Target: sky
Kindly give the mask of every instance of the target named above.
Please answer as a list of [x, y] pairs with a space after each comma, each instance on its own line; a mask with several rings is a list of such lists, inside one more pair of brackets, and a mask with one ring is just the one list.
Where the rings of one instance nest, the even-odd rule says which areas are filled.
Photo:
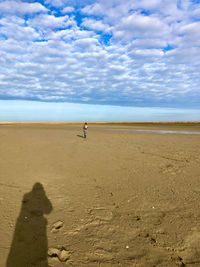
[[66, 103], [64, 102], [60, 103], [32, 101], [11, 101], [7, 100], [3, 101], [0, 100], [1, 110], [0, 117], [0, 121], [54, 121], [52, 122], [61, 121], [77, 122], [86, 121], [171, 121], [176, 120], [180, 121], [184, 119], [186, 121], [199, 121], [199, 109], [184, 109], [152, 107], [132, 107], [104, 105], [90, 104], [84, 104]]
[[[111, 120], [139, 120], [143, 118], [147, 120], [188, 120], [200, 120], [200, 1], [194, 0], [69, 0], [46, 0], [40, 1], [0, 0], [0, 120], [4, 121], [9, 120]], [[30, 104], [31, 108], [27, 114], [27, 108]]]

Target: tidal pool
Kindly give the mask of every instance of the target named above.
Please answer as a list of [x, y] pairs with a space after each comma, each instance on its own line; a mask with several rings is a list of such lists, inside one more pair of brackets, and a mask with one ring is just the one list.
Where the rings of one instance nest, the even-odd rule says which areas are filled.
[[200, 132], [186, 131], [180, 131], [164, 130], [152, 130], [148, 129], [150, 130], [142, 129], [110, 129], [108, 130], [115, 131], [121, 131], [136, 132], [142, 132], [153, 133], [151, 132], [166, 134], [190, 134], [199, 135], [200, 133]]

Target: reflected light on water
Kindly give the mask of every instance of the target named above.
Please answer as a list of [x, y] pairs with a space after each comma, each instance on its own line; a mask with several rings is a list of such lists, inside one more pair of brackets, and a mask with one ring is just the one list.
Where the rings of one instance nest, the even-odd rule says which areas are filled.
[[138, 129], [108, 129], [111, 131], [121, 131], [136, 132], [142, 132], [153, 133], [151, 132], [166, 134], [192, 134], [199, 135], [200, 133], [200, 132], [184, 131], [179, 131], [163, 130], [154, 130]]

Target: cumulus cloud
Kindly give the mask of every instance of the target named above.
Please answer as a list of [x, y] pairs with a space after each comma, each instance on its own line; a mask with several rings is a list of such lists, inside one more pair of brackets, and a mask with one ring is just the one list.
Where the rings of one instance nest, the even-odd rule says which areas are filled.
[[16, 22], [15, 20], [12, 16], [10, 20], [10, 18], [2, 19], [0, 19], [0, 26], [1, 24], [0, 30], [0, 34], [4, 35], [7, 39], [8, 40], [4, 42], [8, 42], [12, 40], [12, 39], [17, 40], [34, 40], [40, 37], [39, 36], [39, 35], [34, 28], [25, 25], [25, 21], [22, 19], [16, 19]]
[[193, 47], [189, 49], [187, 48], [177, 48], [169, 51], [165, 54], [171, 58], [172, 58], [174, 63], [176, 64], [181, 63], [189, 64], [191, 63], [191, 59], [192, 57], [192, 62], [193, 64], [197, 64], [200, 63], [200, 48], [198, 47]]
[[19, 40], [31, 40], [29, 41], [34, 40], [40, 38], [40, 36], [33, 28], [26, 26], [26, 27], [11, 23], [9, 23], [9, 24], [5, 26], [0, 28], [0, 34], [2, 34], [7, 37], [10, 42], [10, 39]]
[[136, 39], [132, 41], [129, 45], [129, 47], [135, 48], [133, 47], [148, 48], [163, 48], [167, 46], [167, 41], [165, 39], [151, 38], [144, 38], [140, 39]]
[[62, 13], [71, 13], [76, 9], [74, 7], [69, 6], [65, 7], [62, 11]]
[[45, 14], [41, 14], [37, 16], [28, 20], [28, 24], [31, 25], [31, 26], [39, 29], [44, 28], [63, 28], [69, 26], [69, 19], [68, 15], [57, 17], [53, 15]]
[[122, 19], [119, 25], [116, 26], [114, 30], [114, 36], [118, 38], [127, 39], [137, 38], [144, 37], [150, 37], [148, 36], [155, 37], [159, 37], [163, 36], [168, 35], [170, 31], [169, 27], [158, 18], [153, 16], [147, 16], [135, 13], [134, 13], [129, 16]]
[[16, 14], [31, 14], [35, 13], [48, 11], [48, 9], [41, 4], [37, 2], [35, 3], [30, 3], [19, 1], [8, 1], [10, 0], [6, 1], [0, 2], [0, 7], [1, 13]]
[[103, 23], [102, 21], [93, 19], [84, 18], [82, 23], [81, 25], [89, 29], [95, 30], [98, 31], [110, 32], [111, 29], [109, 25]]
[[200, 19], [200, 4], [198, 4], [198, 6], [197, 4], [192, 12], [192, 16], [197, 19]]
[[155, 59], [155, 57], [160, 57], [164, 55], [164, 52], [160, 49], [135, 49], [131, 51], [128, 53], [136, 58], [137, 57], [138, 59], [138, 56], [141, 60], [144, 57], [153, 57], [151, 58]]
[[64, 2], [64, 0], [46, 0], [45, 3], [45, 4], [57, 7], [59, 7], [63, 6]]
[[182, 45], [191, 47], [189, 46], [193, 45], [194, 46], [199, 46], [200, 44], [200, 22], [192, 22], [194, 23], [187, 24], [183, 26], [180, 27], [178, 32], [182, 35]]
[[84, 50], [86, 51], [89, 50], [96, 50], [98, 47], [99, 42], [98, 41], [96, 38], [81, 38], [83, 39], [76, 40], [74, 43], [74, 45], [78, 46], [76, 47]]
[[11, 98], [30, 99], [46, 101], [62, 101], [117, 104], [126, 105], [155, 105], [161, 103], [186, 103], [189, 98], [192, 105], [199, 103], [200, 95], [200, 55], [199, 44], [200, 36], [198, 14], [199, 5], [190, 1], [155, 0], [151, 1], [143, 0], [110, 0], [88, 1], [83, 3], [63, 0], [46, 0], [43, 5], [38, 2], [30, 3], [18, 1], [0, 1], [0, 8], [3, 12], [0, 17], [0, 98]]
[[105, 9], [104, 6], [98, 3], [94, 3], [94, 4], [86, 6], [83, 9], [82, 7], [82, 12], [89, 15], [99, 15], [103, 13], [104, 13]]

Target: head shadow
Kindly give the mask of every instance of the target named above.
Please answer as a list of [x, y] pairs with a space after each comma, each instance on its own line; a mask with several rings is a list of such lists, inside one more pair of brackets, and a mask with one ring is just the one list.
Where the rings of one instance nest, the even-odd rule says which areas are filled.
[[39, 183], [35, 183], [31, 191], [25, 194], [22, 201], [21, 210], [16, 223], [15, 229], [11, 246], [7, 261], [6, 267], [44, 267], [48, 267], [47, 254], [48, 246], [46, 228], [47, 224], [47, 220], [44, 216], [44, 214], [49, 214], [53, 209], [52, 205], [50, 201], [47, 197], [44, 190], [43, 186]]

